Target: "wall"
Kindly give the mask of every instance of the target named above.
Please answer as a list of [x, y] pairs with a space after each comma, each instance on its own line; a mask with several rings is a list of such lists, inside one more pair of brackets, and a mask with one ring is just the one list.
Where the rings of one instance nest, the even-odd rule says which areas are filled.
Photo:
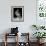
[[[7, 30], [8, 29], [12, 27], [16, 27], [16, 26], [19, 27], [19, 32], [30, 32], [30, 36], [32, 36], [32, 32], [33, 32], [32, 29], [30, 27], [32, 24], [36, 24], [36, 0], [0, 0], [0, 34], [4, 33], [4, 32], [10, 32], [10, 30]], [[11, 22], [11, 6], [24, 6], [24, 22]], [[7, 31], [6, 30], [7, 30]]]

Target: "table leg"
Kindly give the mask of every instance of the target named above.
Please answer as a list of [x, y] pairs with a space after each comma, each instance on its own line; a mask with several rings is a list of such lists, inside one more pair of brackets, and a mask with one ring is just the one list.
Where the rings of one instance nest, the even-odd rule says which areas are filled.
[[7, 35], [5, 33], [5, 46], [7, 46]]

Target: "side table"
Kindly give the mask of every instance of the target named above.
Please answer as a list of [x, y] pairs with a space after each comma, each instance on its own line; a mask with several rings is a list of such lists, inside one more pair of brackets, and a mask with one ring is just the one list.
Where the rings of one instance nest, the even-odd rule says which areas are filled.
[[7, 33], [5, 35], [5, 46], [7, 46], [7, 40], [8, 36], [7, 38], [8, 35], [9, 37], [12, 36], [17, 36], [16, 38], [17, 38], [17, 39], [15, 39], [17, 41], [15, 46], [18, 46], [18, 41], [18, 33], [13, 34]]

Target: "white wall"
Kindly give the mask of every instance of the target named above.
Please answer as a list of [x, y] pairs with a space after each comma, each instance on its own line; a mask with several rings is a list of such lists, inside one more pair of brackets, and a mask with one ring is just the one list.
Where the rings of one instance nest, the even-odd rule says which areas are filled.
[[[36, 24], [36, 0], [0, 0], [0, 34], [1, 34], [7, 30], [7, 29], [13, 27], [17, 27], [15, 26], [19, 27], [19, 31], [22, 32], [30, 32], [30, 35], [32, 35], [32, 31], [33, 32], [31, 28], [29, 27], [33, 24]], [[24, 22], [11, 22], [11, 6], [24, 6]]]
[[[5, 1], [0, 0], [0, 32], [1, 34], [4, 30], [5, 29], [11, 27], [9, 28], [18, 26], [21, 30], [19, 31], [23, 32], [26, 31], [24, 32], [29, 32], [31, 30], [28, 29], [31, 24], [36, 24], [36, 0], [35, 1], [33, 0], [11, 0], [7, 1], [9, 0], [3, 0]], [[11, 22], [11, 6], [24, 6], [24, 22]]]

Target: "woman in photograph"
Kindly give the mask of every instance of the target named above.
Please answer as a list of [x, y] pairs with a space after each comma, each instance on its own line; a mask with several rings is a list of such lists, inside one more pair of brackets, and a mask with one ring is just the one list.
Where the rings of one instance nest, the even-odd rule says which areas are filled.
[[22, 17], [22, 9], [20, 8], [16, 8], [18, 9], [14, 9], [14, 18], [16, 18], [21, 19]]

